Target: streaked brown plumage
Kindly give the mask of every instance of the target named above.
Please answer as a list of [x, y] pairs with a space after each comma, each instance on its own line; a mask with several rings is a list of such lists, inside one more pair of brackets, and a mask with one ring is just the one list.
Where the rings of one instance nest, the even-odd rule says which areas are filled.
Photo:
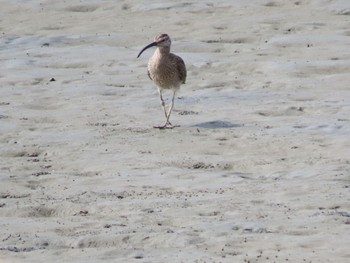
[[[171, 128], [176, 127], [171, 124], [169, 120], [171, 112], [174, 106], [174, 101], [176, 93], [180, 87], [180, 85], [185, 83], [187, 74], [186, 67], [184, 61], [178, 56], [172, 53], [170, 53], [171, 41], [170, 37], [166, 34], [159, 34], [155, 39], [155, 41], [143, 48], [139, 54], [138, 57], [142, 54], [142, 52], [151, 47], [156, 46], [157, 48], [153, 56], [149, 59], [148, 66], [148, 75], [155, 83], [158, 87], [159, 94], [166, 118], [166, 123], [161, 126], [155, 126], [158, 128]], [[172, 101], [168, 111], [167, 113], [165, 106], [165, 103], [163, 99], [162, 94], [163, 89], [171, 89], [173, 93]]]

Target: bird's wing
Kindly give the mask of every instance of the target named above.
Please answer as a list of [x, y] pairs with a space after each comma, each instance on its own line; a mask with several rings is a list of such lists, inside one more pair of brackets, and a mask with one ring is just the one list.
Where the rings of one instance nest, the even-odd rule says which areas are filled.
[[149, 70], [147, 70], [147, 73], [150, 79], [152, 80]]
[[176, 67], [178, 76], [180, 81], [184, 84], [186, 81], [187, 73], [185, 64], [181, 57], [178, 56], [172, 53], [170, 53], [170, 57], [171, 63], [173, 67]]
[[185, 84], [187, 75], [187, 72], [186, 67], [184, 62], [181, 57], [176, 56], [177, 64], [176, 62], [177, 67], [178, 75], [179, 73], [179, 78], [183, 84]]

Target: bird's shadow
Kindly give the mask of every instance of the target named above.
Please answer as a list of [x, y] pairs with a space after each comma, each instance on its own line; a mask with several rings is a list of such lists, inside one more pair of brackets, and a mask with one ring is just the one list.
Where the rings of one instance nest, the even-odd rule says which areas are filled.
[[193, 126], [193, 127], [202, 128], [214, 129], [225, 128], [237, 128], [245, 126], [242, 124], [236, 124], [226, 121], [218, 120], [214, 120], [216, 121], [212, 121], [199, 123]]

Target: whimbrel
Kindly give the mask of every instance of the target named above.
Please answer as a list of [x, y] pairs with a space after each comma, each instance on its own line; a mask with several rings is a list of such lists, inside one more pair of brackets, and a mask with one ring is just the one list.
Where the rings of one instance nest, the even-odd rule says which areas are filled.
[[[179, 89], [181, 84], [185, 84], [187, 72], [184, 61], [178, 56], [172, 53], [170, 53], [171, 41], [170, 37], [166, 34], [161, 34], [156, 36], [153, 42], [148, 45], [141, 50], [137, 57], [138, 57], [147, 49], [151, 47], [156, 46], [157, 48], [155, 52], [148, 62], [148, 75], [153, 82], [157, 85], [162, 107], [163, 107], [165, 113], [166, 121], [164, 125], [159, 126], [155, 126], [155, 128], [163, 129], [166, 128], [172, 128], [177, 127], [172, 125], [169, 119], [174, 106], [174, 102], [176, 93]], [[173, 94], [171, 104], [167, 112], [164, 100], [162, 94], [163, 89], [168, 89], [172, 90]]]

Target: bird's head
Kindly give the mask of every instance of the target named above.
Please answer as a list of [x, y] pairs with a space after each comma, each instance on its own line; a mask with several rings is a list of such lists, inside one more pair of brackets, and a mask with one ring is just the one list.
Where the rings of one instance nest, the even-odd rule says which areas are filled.
[[156, 46], [162, 48], [170, 48], [171, 44], [171, 40], [169, 36], [166, 34], [160, 34], [155, 37], [154, 42], [151, 43], [143, 48], [140, 52], [137, 57], [138, 57], [147, 49], [151, 47]]
[[171, 41], [170, 37], [166, 34], [159, 34], [159, 35], [155, 37], [154, 42], [156, 42], [158, 47], [170, 47], [171, 45]]

